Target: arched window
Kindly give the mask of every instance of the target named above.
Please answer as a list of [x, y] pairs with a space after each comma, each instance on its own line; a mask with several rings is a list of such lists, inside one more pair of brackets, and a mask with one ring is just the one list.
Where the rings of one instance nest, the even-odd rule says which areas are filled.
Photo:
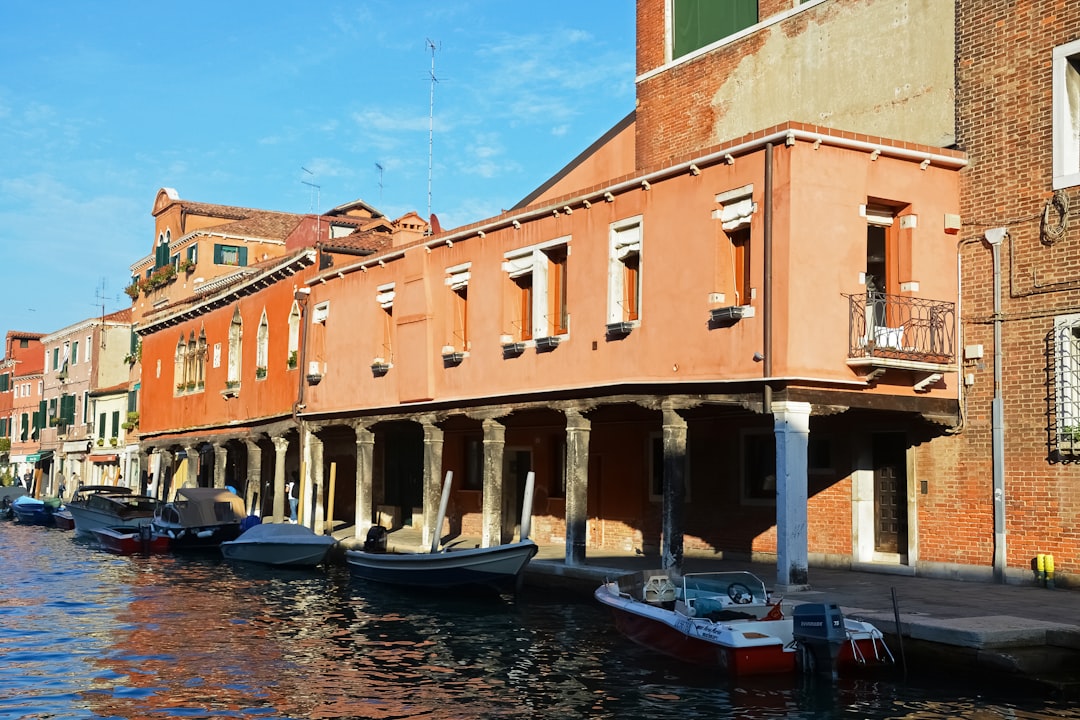
[[187, 347], [182, 332], [177, 344], [174, 359], [174, 380], [177, 393], [183, 392], [186, 386], [186, 378], [185, 374], [186, 368]]
[[288, 319], [288, 346], [287, 365], [288, 369], [293, 369], [297, 367], [298, 361], [299, 331], [301, 311], [298, 304], [294, 299]]
[[207, 345], [206, 341], [205, 328], [202, 328], [197, 341], [195, 367], [196, 371], [195, 378], [197, 389], [203, 389], [205, 381], [205, 367], [207, 355]]
[[230, 325], [229, 334], [227, 377], [227, 387], [234, 387], [240, 384], [242, 341], [242, 319], [237, 305]]
[[268, 324], [266, 312], [264, 308], [261, 316], [257, 334], [256, 359], [256, 379], [263, 379], [267, 376], [268, 358]]

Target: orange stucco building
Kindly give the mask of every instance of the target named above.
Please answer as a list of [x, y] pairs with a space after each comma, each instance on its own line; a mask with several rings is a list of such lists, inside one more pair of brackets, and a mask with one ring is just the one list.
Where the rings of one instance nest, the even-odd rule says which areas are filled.
[[[985, 218], [998, 215], [993, 187], [1006, 162], [976, 106], [991, 91], [957, 63], [960, 44], [988, 54], [989, 23], [973, 3], [916, 2], [911, 12], [886, 0], [760, 0], [723, 14], [702, 0], [638, 0], [636, 110], [511, 210], [463, 227], [443, 230], [413, 215], [392, 222], [359, 200], [322, 216], [282, 216], [204, 205], [212, 225], [185, 228], [184, 202], [163, 189], [155, 206], [158, 251], [132, 268], [142, 282], [199, 242], [189, 286], [165, 278], [135, 302], [142, 347], [141, 446], [158, 481], [233, 484], [267, 515], [283, 516], [283, 484], [295, 473], [304, 490], [301, 523], [363, 538], [370, 525], [422, 524], [429, 544], [445, 472], [456, 478], [443, 533], [477, 535], [490, 546], [516, 533], [527, 474], [535, 475], [533, 536], [565, 545], [570, 564], [606, 550], [658, 552], [664, 565], [678, 565], [686, 548], [737, 558], [776, 559], [778, 587], [805, 586], [812, 563], [948, 575], [1024, 572], [1034, 540], [1004, 558], [1004, 508], [994, 499], [1003, 463], [990, 460], [988, 411], [972, 411], [971, 400], [987, 395], [981, 349], [992, 345], [985, 268], [972, 270]], [[1054, 394], [1059, 419], [1043, 422], [1054, 462], [1071, 460], [1072, 396], [1067, 388]], [[1080, 54], [1074, 37], [1048, 29], [1065, 83]], [[218, 252], [222, 237], [251, 238], [242, 271], [223, 267], [241, 254]], [[1052, 302], [1038, 312], [1056, 314], [1066, 341], [1069, 315]], [[1047, 195], [1079, 171], [1046, 174]], [[1073, 502], [1048, 520], [1065, 527], [1077, 505]], [[976, 292], [979, 317], [965, 319], [964, 306]], [[1016, 384], [1038, 385], [1017, 371]]]

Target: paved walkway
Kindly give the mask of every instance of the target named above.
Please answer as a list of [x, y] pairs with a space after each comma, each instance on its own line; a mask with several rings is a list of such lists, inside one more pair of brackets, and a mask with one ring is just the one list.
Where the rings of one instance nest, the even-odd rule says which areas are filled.
[[[810, 567], [809, 589], [785, 594], [786, 603], [831, 602], [838, 604], [846, 615], [871, 622], [892, 639], [893, 654], [905, 653], [905, 660], [946, 653], [942, 659], [958, 669], [964, 665], [977, 672], [988, 668], [1034, 676], [1053, 676], [1080, 689], [1080, 591], [1072, 589], [1047, 589], [1034, 584], [1018, 585], [918, 577], [891, 573], [887, 565], [879, 572]], [[659, 559], [635, 555], [597, 552], [588, 555], [584, 565], [566, 566], [564, 545], [545, 544], [527, 568], [525, 582], [529, 586], [571, 589], [587, 596], [603, 581], [626, 573], [659, 566]], [[720, 560], [691, 552], [684, 557], [683, 572], [747, 570], [762, 578], [767, 588], [773, 587], [777, 576], [776, 565]], [[415, 550], [419, 545], [420, 532], [405, 528], [390, 534], [389, 545]], [[455, 538], [448, 544], [469, 547], [480, 544], [477, 538]], [[896, 633], [896, 610], [899, 614], [901, 633]]]

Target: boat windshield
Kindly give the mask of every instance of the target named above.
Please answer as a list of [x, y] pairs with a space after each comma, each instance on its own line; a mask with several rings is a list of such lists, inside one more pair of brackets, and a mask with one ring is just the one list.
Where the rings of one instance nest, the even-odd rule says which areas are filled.
[[721, 599], [737, 604], [765, 604], [769, 600], [763, 581], [751, 572], [737, 572], [691, 573], [683, 575], [683, 602], [698, 599]]

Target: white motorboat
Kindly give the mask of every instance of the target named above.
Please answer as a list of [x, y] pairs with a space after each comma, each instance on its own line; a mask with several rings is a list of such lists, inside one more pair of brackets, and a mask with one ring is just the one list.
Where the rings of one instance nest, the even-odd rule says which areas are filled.
[[870, 623], [844, 617], [838, 606], [827, 603], [807, 603], [788, 608], [769, 596], [762, 581], [750, 572], [677, 573], [672, 570], [647, 570], [604, 583], [594, 593], [595, 598], [614, 612], [616, 628], [630, 639], [647, 648], [689, 663], [719, 667], [731, 677], [794, 672], [798, 668], [836, 674], [860, 667], [869, 668], [892, 665], [893, 658], [880, 631]]
[[221, 543], [237, 538], [242, 532], [241, 524], [246, 515], [243, 499], [225, 488], [184, 487], [178, 489], [173, 501], [163, 504], [155, 512], [150, 526], [154, 535], [168, 537], [173, 550], [216, 549]]
[[226, 559], [244, 561], [276, 566], [312, 567], [323, 562], [331, 548], [336, 542], [332, 536], [317, 535], [310, 529], [301, 525], [286, 523], [265, 523], [252, 526], [234, 540], [222, 542], [220, 551]]

